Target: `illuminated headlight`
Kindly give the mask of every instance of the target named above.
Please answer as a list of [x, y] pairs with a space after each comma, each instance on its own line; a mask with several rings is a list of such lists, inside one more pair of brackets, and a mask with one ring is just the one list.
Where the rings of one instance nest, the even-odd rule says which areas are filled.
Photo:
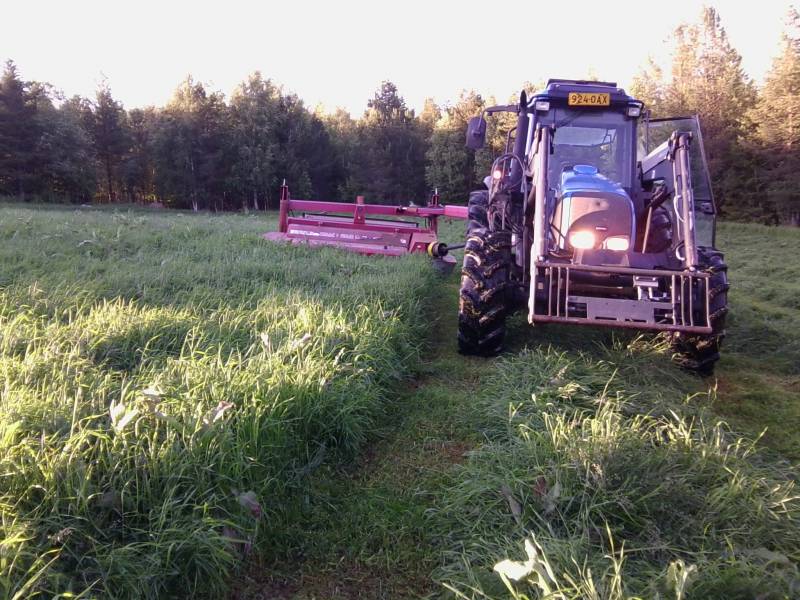
[[549, 111], [550, 106], [549, 101], [541, 100], [539, 100], [535, 102], [534, 106], [536, 111], [540, 111], [545, 112]]
[[585, 230], [581, 230], [569, 233], [569, 243], [573, 248], [582, 249], [590, 249], [595, 247], [596, 241], [596, 237], [593, 232]]
[[641, 111], [642, 107], [638, 105], [632, 105], [627, 107], [627, 115], [630, 117], [638, 117], [641, 115]]
[[629, 238], [624, 236], [615, 236], [606, 238], [604, 242], [604, 248], [615, 251], [627, 251], [629, 247]]

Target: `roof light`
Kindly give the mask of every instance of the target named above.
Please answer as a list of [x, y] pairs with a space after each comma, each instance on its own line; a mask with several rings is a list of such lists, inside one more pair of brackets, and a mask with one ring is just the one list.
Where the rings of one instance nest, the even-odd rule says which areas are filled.
[[596, 237], [593, 232], [585, 230], [581, 230], [569, 233], [569, 243], [573, 248], [582, 249], [589, 249], [594, 247], [596, 242]]
[[535, 110], [545, 112], [549, 111], [550, 105], [549, 101], [543, 100], [537, 100], [534, 105], [535, 109]]
[[627, 109], [627, 115], [630, 117], [639, 117], [641, 114], [642, 106], [640, 105], [629, 105]]

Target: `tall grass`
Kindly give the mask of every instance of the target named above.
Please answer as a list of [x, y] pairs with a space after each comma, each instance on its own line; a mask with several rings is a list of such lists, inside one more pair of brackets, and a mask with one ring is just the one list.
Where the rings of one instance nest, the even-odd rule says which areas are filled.
[[436, 577], [457, 597], [468, 598], [782, 598], [797, 597], [800, 587], [797, 566], [800, 556], [800, 497], [791, 465], [764, 459], [752, 441], [737, 435], [708, 410], [715, 390], [697, 394], [698, 384], [669, 366], [664, 347], [653, 340], [622, 337], [614, 344], [579, 353], [540, 347], [495, 362], [480, 399], [488, 439], [463, 467], [456, 469], [430, 517], [447, 549]]
[[796, 252], [800, 245], [800, 229], [725, 223], [721, 231], [721, 243], [726, 252], [732, 286], [730, 293], [731, 310], [720, 373], [721, 381], [718, 409], [737, 428], [760, 431], [766, 428], [763, 440], [771, 448], [796, 460], [800, 458], [800, 337], [800, 264]]
[[800, 265], [794, 256], [800, 244], [799, 230], [722, 223], [718, 239], [730, 266], [731, 293], [728, 332], [716, 378], [702, 380], [671, 366], [667, 345], [659, 338], [601, 330], [550, 326], [529, 328], [523, 319], [514, 319], [510, 328], [512, 350], [497, 360], [476, 365], [483, 373], [470, 419], [485, 438], [464, 464], [454, 467], [428, 514], [431, 535], [443, 550], [435, 577], [452, 598], [620, 599], [625, 598], [800, 598], [800, 493], [797, 488], [798, 401]]
[[262, 218], [112, 211], [0, 207], [0, 578], [0, 598], [57, 597], [218, 597], [241, 560], [255, 549], [265, 554], [279, 547], [284, 525], [296, 518], [307, 478], [321, 463], [346, 459], [365, 442], [388, 401], [387, 390], [414, 361], [423, 320], [420, 304], [431, 291], [434, 274], [425, 260], [369, 260], [339, 252], [270, 245], [258, 236], [272, 225]]
[[[477, 361], [443, 353], [436, 362], [436, 384], [418, 397], [431, 404], [425, 426], [468, 447], [483, 440], [466, 458], [412, 470], [387, 460], [385, 478], [414, 491], [400, 501], [365, 488], [333, 503], [314, 474], [349, 460], [370, 437], [429, 329], [427, 299], [454, 287], [437, 285], [425, 260], [388, 260], [266, 244], [258, 236], [271, 225], [260, 217], [85, 210], [0, 208], [0, 598], [55, 597], [218, 597], [247, 555], [302, 560], [304, 535], [316, 536], [308, 558], [351, 543], [378, 563], [388, 554], [372, 547], [393, 538], [424, 544], [420, 566], [440, 558], [435, 577], [451, 596], [466, 598], [800, 598], [800, 502], [792, 460], [797, 458], [797, 335], [795, 232], [727, 224], [721, 229], [732, 281], [730, 331], [716, 380], [702, 381], [671, 366], [666, 345], [651, 336], [557, 327], [530, 328], [519, 319], [511, 325], [511, 352], [495, 361]], [[464, 224], [443, 226], [444, 240], [457, 240]]]

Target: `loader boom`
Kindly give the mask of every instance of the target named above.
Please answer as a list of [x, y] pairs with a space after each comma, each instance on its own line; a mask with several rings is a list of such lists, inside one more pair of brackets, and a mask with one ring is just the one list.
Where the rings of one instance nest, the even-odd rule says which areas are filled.
[[689, 152], [692, 136], [691, 132], [674, 131], [669, 139], [642, 160], [641, 173], [661, 178], [666, 186], [666, 193], [672, 197], [674, 211], [681, 225], [677, 232], [684, 246], [683, 261], [686, 270], [695, 270], [698, 265], [698, 256], [695, 240], [695, 206]]

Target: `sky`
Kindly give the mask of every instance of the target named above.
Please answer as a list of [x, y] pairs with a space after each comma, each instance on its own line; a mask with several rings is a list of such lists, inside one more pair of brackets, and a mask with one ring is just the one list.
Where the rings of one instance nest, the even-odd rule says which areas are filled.
[[[126, 108], [166, 104], [175, 88], [188, 74], [227, 95], [254, 70], [298, 94], [311, 109], [319, 105], [329, 112], [339, 106], [359, 117], [383, 80], [394, 81], [409, 106], [420, 110], [427, 96], [442, 104], [457, 100], [462, 89], [471, 89], [504, 101], [517, 94], [523, 81], [542, 81], [549, 77], [584, 78], [590, 74], [626, 86], [649, 56], [668, 65], [668, 36], [678, 24], [697, 20], [703, 2], [691, 0], [634, 1], [622, 0], [588, 1], [504, 0], [495, 2], [398, 0], [394, 2], [347, 0], [320, 2], [313, 0], [188, 2], [181, 0], [95, 1], [1, 0], [0, 60], [14, 59], [24, 80], [48, 81], [67, 95], [92, 96], [103, 80]], [[776, 52], [789, 2], [782, 0], [718, 0], [709, 3], [716, 7], [733, 46], [741, 53], [746, 72], [760, 83]]]

